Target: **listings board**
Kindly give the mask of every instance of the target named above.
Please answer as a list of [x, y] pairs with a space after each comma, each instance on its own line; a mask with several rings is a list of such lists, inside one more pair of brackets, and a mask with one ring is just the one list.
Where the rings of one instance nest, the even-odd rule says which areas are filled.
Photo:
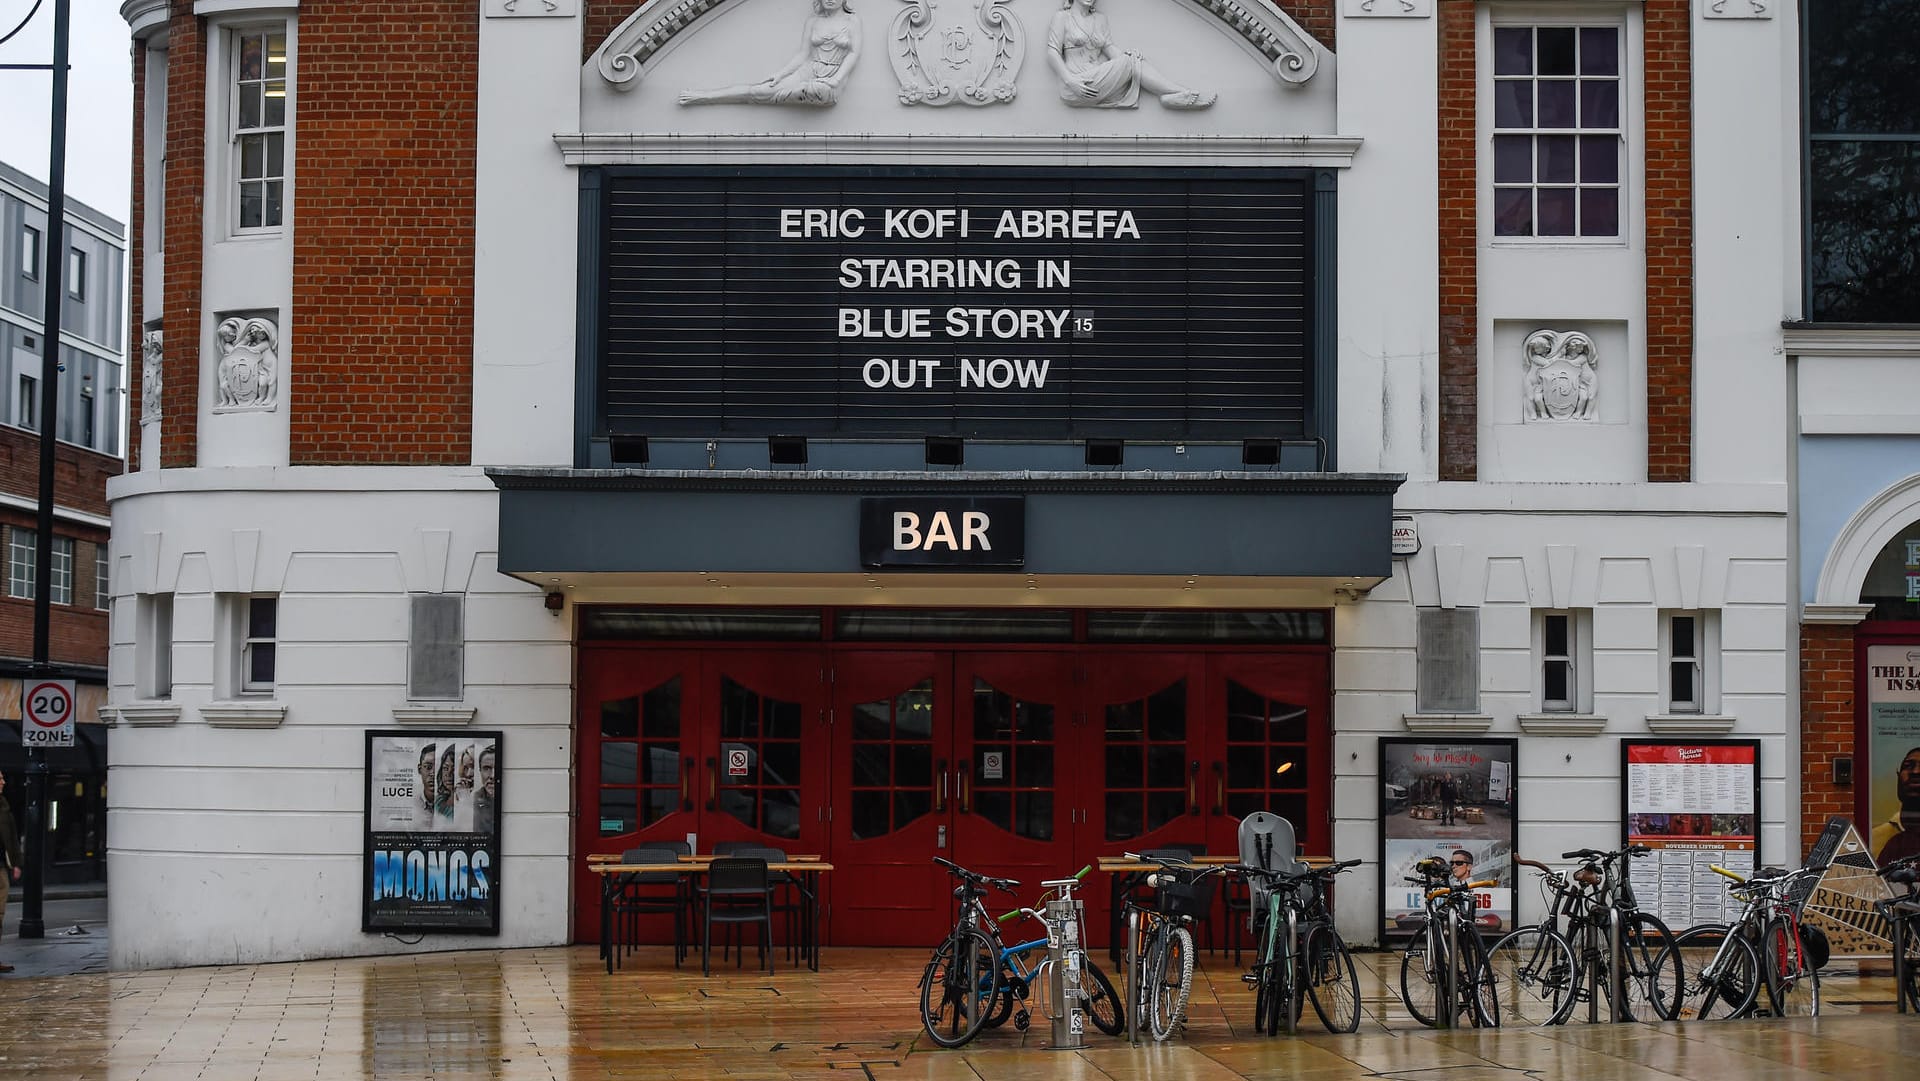
[[1716, 864], [1741, 874], [1750, 874], [1755, 866], [1758, 816], [1758, 742], [1750, 740], [1642, 741], [1622, 741], [1623, 814], [1626, 843], [1651, 847], [1652, 855], [1631, 861], [1631, 881], [1639, 904], [1676, 930], [1707, 922], [1723, 922], [1739, 916], [1740, 905], [1727, 894], [1729, 880], [1709, 869]]
[[1478, 927], [1489, 934], [1514, 925], [1513, 884], [1517, 787], [1515, 783], [1516, 740], [1428, 739], [1387, 737], [1380, 744], [1383, 932], [1388, 936], [1410, 934], [1420, 926], [1424, 911], [1423, 890], [1407, 881], [1420, 861], [1432, 856], [1447, 864], [1450, 875], [1462, 881], [1492, 880], [1496, 885], [1476, 891]]
[[503, 752], [501, 732], [450, 731], [368, 731], [362, 908], [364, 931], [499, 933], [499, 829]]

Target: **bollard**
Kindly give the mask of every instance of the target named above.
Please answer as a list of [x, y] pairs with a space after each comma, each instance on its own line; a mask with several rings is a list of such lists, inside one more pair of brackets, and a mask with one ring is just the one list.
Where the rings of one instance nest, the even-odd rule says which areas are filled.
[[1053, 900], [1046, 903], [1045, 912], [1049, 942], [1050, 996], [1053, 1003], [1051, 1050], [1070, 1050], [1085, 1048], [1085, 1008], [1082, 985], [1082, 969], [1086, 962], [1080, 934], [1083, 903], [1077, 900]]

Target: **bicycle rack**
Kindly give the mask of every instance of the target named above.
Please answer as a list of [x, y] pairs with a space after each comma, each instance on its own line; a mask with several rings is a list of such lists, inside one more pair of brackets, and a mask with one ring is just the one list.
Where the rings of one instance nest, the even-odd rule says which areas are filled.
[[1054, 899], [1046, 902], [1044, 916], [1048, 934], [1047, 976], [1044, 983], [1048, 990], [1050, 1008], [1046, 1011], [1052, 1024], [1050, 1049], [1071, 1050], [1085, 1048], [1085, 1006], [1081, 974], [1086, 962], [1081, 936], [1084, 904], [1078, 899]]

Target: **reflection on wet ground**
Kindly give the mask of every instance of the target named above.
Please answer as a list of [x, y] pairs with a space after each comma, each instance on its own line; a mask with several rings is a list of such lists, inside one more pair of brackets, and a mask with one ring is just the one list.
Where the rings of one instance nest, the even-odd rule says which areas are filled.
[[931, 1047], [914, 1020], [922, 951], [833, 949], [818, 974], [781, 967], [776, 976], [727, 966], [702, 979], [697, 966], [675, 970], [666, 949], [642, 949], [608, 977], [590, 946], [0, 980], [0, 1078], [255, 1081], [326, 1078], [601, 1078], [890, 1079], [1295, 1079], [1394, 1078], [1409, 1081], [1487, 1081], [1498, 1078], [1670, 1078], [1775, 1081], [1820, 1077], [1889, 1078], [1914, 1076], [1920, 1017], [1894, 1015], [1890, 978], [1838, 961], [1825, 982], [1826, 1013], [1814, 1019], [1433, 1032], [1414, 1025], [1397, 1002], [1397, 955], [1361, 954], [1366, 1017], [1357, 1035], [1328, 1036], [1309, 1013], [1301, 1038], [1263, 1038], [1250, 1030], [1251, 996], [1222, 956], [1204, 957], [1185, 1039], [1139, 1048], [1093, 1033], [1080, 1051], [1049, 1051], [1050, 1025], [1040, 1016], [1024, 1034], [1005, 1025], [956, 1052]]

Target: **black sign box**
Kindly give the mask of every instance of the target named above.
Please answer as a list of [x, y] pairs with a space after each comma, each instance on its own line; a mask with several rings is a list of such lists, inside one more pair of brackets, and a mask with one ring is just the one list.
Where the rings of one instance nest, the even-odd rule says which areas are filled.
[[923, 497], [865, 498], [861, 501], [860, 549], [862, 565], [870, 567], [906, 566], [964, 569], [1013, 568], [1024, 566], [1024, 501], [1022, 497], [927, 498]]
[[1194, 439], [1297, 438], [1307, 434], [1312, 397], [1315, 233], [1305, 170], [854, 169], [826, 167], [786, 170], [698, 170], [607, 166], [601, 177], [595, 434], [668, 437], [763, 436]]

